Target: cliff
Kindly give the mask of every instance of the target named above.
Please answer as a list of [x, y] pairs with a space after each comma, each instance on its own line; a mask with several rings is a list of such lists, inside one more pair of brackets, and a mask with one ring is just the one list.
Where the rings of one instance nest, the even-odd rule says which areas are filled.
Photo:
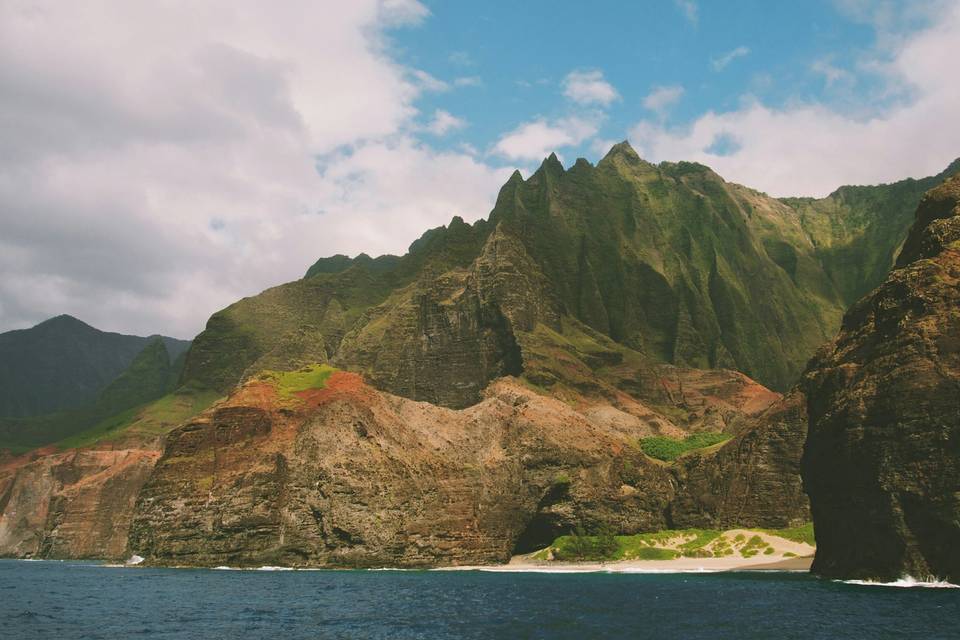
[[803, 382], [808, 396], [810, 427], [801, 468], [810, 500], [819, 544], [813, 571], [828, 577], [894, 579], [904, 575], [960, 580], [960, 422], [960, 177], [955, 177], [925, 195], [894, 270], [880, 286], [848, 310], [838, 337], [812, 362]]

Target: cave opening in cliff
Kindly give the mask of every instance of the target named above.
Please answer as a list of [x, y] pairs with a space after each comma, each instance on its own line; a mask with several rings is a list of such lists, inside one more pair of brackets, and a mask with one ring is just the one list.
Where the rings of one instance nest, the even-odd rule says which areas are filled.
[[566, 518], [549, 509], [554, 505], [565, 500], [569, 497], [569, 486], [567, 482], [559, 481], [549, 487], [537, 505], [536, 512], [515, 541], [512, 555], [527, 554], [544, 548], [550, 545], [556, 538], [570, 533], [573, 528]]

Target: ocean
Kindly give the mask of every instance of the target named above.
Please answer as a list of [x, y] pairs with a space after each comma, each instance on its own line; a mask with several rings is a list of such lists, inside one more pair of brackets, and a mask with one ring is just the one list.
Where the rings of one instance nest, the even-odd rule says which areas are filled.
[[0, 562], [0, 638], [65, 640], [137, 638], [180, 639], [412, 639], [637, 638], [666, 639], [730, 638], [734, 639], [889, 638], [960, 638], [960, 589], [863, 585], [821, 580], [802, 573], [624, 574], [594, 573], [504, 573], [480, 571], [294, 571], [119, 568], [94, 563], [4, 560]]

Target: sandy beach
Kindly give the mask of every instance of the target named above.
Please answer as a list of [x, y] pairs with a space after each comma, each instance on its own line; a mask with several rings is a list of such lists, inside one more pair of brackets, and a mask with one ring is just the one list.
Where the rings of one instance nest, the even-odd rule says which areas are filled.
[[[723, 537], [729, 539], [758, 537], [776, 551], [772, 554], [759, 553], [748, 558], [739, 553], [715, 557], [680, 557], [668, 560], [645, 560], [635, 559], [608, 561], [565, 562], [561, 561], [536, 559], [534, 554], [514, 556], [508, 564], [500, 565], [447, 567], [439, 570], [474, 570], [500, 572], [533, 572], [556, 573], [597, 572], [622, 573], [700, 573], [750, 571], [809, 571], [815, 551], [813, 546], [757, 531], [736, 529], [724, 532]], [[665, 542], [661, 548], [676, 549], [685, 538], [679, 538]]]

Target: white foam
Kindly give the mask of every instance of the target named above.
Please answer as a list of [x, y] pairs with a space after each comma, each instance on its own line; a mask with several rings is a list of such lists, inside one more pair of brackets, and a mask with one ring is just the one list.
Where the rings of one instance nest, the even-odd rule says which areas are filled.
[[903, 588], [960, 588], [960, 585], [955, 584], [935, 578], [930, 578], [926, 580], [919, 580], [911, 576], [907, 575], [895, 581], [889, 582], [885, 582], [869, 580], [835, 580], [840, 583], [864, 586], [873, 586]]
[[133, 566], [141, 564], [145, 559], [137, 554], [133, 554], [124, 564]]

